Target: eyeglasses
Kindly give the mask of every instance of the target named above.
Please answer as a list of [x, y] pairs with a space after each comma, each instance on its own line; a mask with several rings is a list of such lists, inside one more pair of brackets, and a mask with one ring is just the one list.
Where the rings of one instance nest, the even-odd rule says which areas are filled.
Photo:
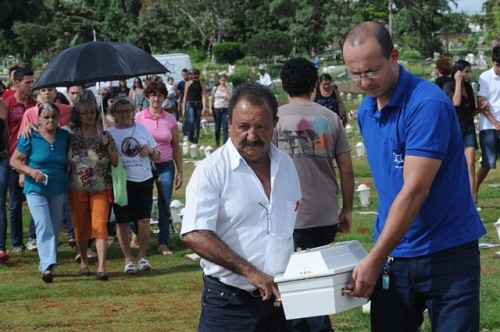
[[354, 74], [350, 73], [348, 74], [350, 79], [356, 82], [358, 82], [362, 80], [364, 78], [370, 80], [376, 79], [377, 78], [381, 75], [383, 68], [381, 68], [375, 71], [369, 71], [364, 73], [358, 74]]

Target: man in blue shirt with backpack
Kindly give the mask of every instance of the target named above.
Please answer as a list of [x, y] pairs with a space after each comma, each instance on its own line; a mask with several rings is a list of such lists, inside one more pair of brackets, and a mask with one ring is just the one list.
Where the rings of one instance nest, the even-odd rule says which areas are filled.
[[373, 22], [364, 22], [353, 28], [346, 37], [343, 47], [344, 60], [351, 78], [368, 96], [363, 100], [358, 113], [358, 122], [379, 197], [379, 207], [375, 230], [376, 243], [370, 253], [355, 269], [350, 294], [357, 297], [371, 297], [371, 315], [372, 331], [417, 331], [422, 323], [424, 309], [428, 309], [434, 331], [479, 331], [479, 306], [480, 264], [478, 241], [485, 231], [472, 199], [459, 124], [452, 104], [438, 87], [415, 76], [398, 64], [398, 52], [393, 46], [390, 34], [383, 25]]

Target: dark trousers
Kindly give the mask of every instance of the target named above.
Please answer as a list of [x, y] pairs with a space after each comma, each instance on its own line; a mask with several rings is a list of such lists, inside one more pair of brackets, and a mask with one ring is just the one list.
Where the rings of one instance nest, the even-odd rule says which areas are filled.
[[7, 222], [6, 205], [7, 191], [9, 194], [8, 208], [9, 212], [11, 231], [11, 239], [13, 247], [19, 247], [23, 246], [22, 212], [22, 207], [24, 199], [23, 190], [18, 184], [19, 178], [19, 174], [9, 166], [7, 159], [0, 162], [0, 204], [1, 208], [0, 215], [0, 250], [6, 250], [6, 244]]
[[201, 118], [201, 114], [203, 106], [201, 102], [188, 101], [186, 104], [186, 113], [184, 116], [184, 135], [188, 136], [188, 140], [192, 143], [197, 144], [199, 139], [200, 133]]
[[[307, 249], [325, 245], [332, 243], [335, 239], [338, 228], [337, 224], [332, 226], [318, 227], [303, 229], [295, 229], [293, 234], [295, 246], [296, 248]], [[290, 330], [294, 332], [329, 332], [333, 331], [330, 320], [328, 316], [319, 316], [313, 317], [290, 320], [289, 322]]]
[[215, 137], [216, 145], [219, 146], [220, 144], [220, 140], [221, 132], [222, 130], [223, 138], [223, 144], [227, 141], [228, 137], [228, 109], [226, 108], [216, 108], [214, 110], [215, 132]]
[[251, 293], [222, 283], [216, 279], [206, 276], [204, 277], [204, 286], [202, 298], [202, 309], [199, 326], [199, 332], [287, 332], [286, 322], [283, 311], [281, 306], [277, 307], [273, 306], [273, 301], [263, 301], [257, 292]]
[[402, 332], [417, 332], [423, 321], [423, 312], [427, 307], [429, 314], [433, 332], [474, 332], [479, 331], [480, 279], [480, 257], [477, 241], [470, 243], [427, 256], [414, 258], [396, 258], [389, 267], [389, 290], [384, 290], [379, 279], [371, 299], [371, 319], [372, 331], [377, 332], [397, 331]]

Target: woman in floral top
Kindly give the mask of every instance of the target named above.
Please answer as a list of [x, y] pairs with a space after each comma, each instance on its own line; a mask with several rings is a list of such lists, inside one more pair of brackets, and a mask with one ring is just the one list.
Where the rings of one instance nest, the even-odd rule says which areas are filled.
[[71, 130], [72, 130], [69, 155], [71, 168], [70, 181], [70, 201], [77, 242], [81, 258], [80, 273], [84, 275], [90, 275], [87, 256], [88, 243], [90, 238], [95, 238], [98, 258], [97, 279], [102, 280], [107, 280], [108, 276], [106, 272], [107, 226], [111, 204], [111, 197], [112, 184], [110, 168], [111, 164], [115, 166], [118, 164], [118, 155], [112, 136], [102, 130], [102, 122], [95, 98], [92, 92], [86, 90], [74, 106], [72, 113]]

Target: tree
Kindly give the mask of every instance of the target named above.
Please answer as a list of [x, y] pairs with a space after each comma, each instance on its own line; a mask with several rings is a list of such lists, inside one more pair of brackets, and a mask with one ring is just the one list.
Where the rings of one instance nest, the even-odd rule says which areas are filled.
[[486, 0], [483, 4], [483, 10], [485, 13], [485, 17], [484, 22], [486, 27], [487, 35], [487, 41], [490, 42], [497, 43], [500, 35], [500, 4], [498, 0]]
[[31, 63], [33, 58], [40, 50], [44, 50], [47, 46], [49, 41], [48, 36], [48, 31], [47, 27], [39, 24], [33, 23], [25, 23], [15, 22], [13, 27], [13, 31], [16, 35], [15, 40], [17, 44], [17, 50], [23, 62], [27, 63]]
[[[13, 31], [14, 22], [18, 21], [21, 22], [33, 22], [36, 17], [43, 14], [46, 11], [42, 1], [30, 0], [18, 0], [14, 1], [8, 0], [0, 0], [0, 52], [4, 54], [22, 54], [25, 50], [26, 44], [22, 45], [19, 44], [14, 30]], [[22, 30], [27, 32], [28, 29]]]
[[426, 57], [431, 57], [435, 51], [441, 51], [441, 43], [438, 36], [438, 32], [444, 24], [444, 17], [451, 12], [450, 3], [448, 0], [420, 0], [410, 1], [399, 0], [395, 1], [398, 11], [394, 21], [394, 30], [397, 42], [401, 42], [407, 45], [411, 45]]
[[234, 64], [238, 60], [244, 58], [244, 52], [242, 51], [241, 44], [236, 42], [223, 42], [225, 43], [220, 43], [214, 46], [213, 50], [216, 62], [221, 63], [227, 63]]
[[272, 57], [281, 55], [285, 57], [289, 55], [292, 50], [293, 46], [292, 41], [288, 34], [280, 31], [269, 31], [267, 32], [262, 32], [254, 36], [254, 37], [247, 41], [246, 48], [248, 54], [253, 55], [261, 59], [270, 60]]

